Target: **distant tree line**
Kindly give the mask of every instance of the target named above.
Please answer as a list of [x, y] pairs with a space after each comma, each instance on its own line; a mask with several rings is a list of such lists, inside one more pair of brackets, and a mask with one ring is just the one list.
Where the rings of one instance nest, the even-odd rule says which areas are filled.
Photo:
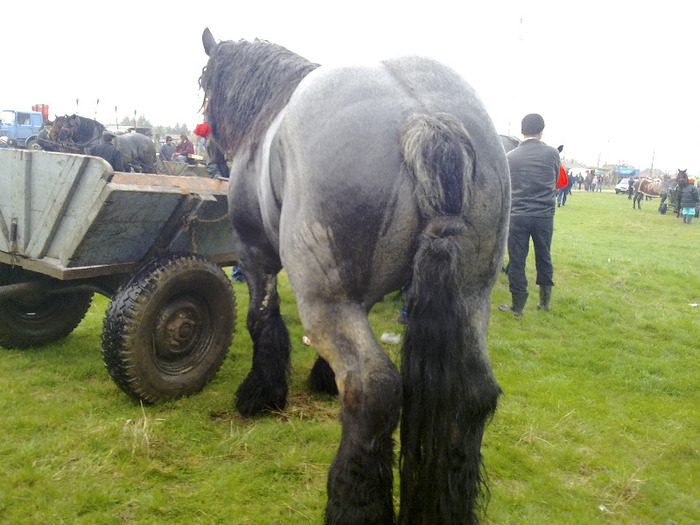
[[[136, 127], [143, 128], [151, 128], [152, 134], [161, 136], [168, 135], [178, 135], [182, 131], [188, 131], [186, 124], [175, 123], [175, 125], [169, 126], [164, 126], [160, 125], [154, 126], [143, 114], [136, 117]], [[119, 126], [130, 127], [134, 126], [134, 117], [125, 117], [119, 122]]]

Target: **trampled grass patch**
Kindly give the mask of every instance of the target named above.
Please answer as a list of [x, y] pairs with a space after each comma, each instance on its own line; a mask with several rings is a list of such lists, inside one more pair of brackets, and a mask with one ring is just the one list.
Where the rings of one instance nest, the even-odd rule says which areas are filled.
[[[483, 451], [492, 489], [486, 524], [687, 524], [700, 522], [700, 493], [698, 440], [700, 395], [698, 368], [700, 337], [700, 282], [700, 225], [688, 226], [673, 217], [656, 213], [657, 202], [643, 202], [643, 210], [633, 210], [627, 196], [576, 191], [556, 214], [553, 247], [555, 282], [551, 313], [538, 312], [534, 285], [522, 320], [497, 310], [497, 305], [509, 300], [507, 278], [501, 274], [494, 290], [488, 342], [495, 372], [505, 394], [485, 436]], [[177, 524], [188, 523], [279, 524], [323, 523], [326, 475], [340, 438], [337, 400], [307, 392], [305, 378], [315, 359], [315, 351], [301, 342], [303, 331], [285, 275], [280, 276], [280, 288], [293, 346], [289, 407], [284, 412], [251, 419], [242, 418], [233, 408], [233, 394], [250, 367], [251, 347], [245, 328], [247, 289], [235, 282], [239, 308], [237, 330], [228, 359], [211, 384], [198, 395], [153, 406], [142, 406], [126, 397], [110, 380], [100, 358], [100, 335], [107, 299], [96, 296], [85, 320], [68, 338], [43, 347], [24, 350], [0, 350], [0, 405], [4, 434], [0, 444], [0, 522], [18, 524]], [[385, 332], [403, 333], [403, 327], [394, 321], [404, 300], [393, 294], [373, 309], [370, 320], [378, 336]], [[399, 345], [386, 345], [387, 352], [398, 362]], [[534, 284], [532, 256], [527, 275]]]

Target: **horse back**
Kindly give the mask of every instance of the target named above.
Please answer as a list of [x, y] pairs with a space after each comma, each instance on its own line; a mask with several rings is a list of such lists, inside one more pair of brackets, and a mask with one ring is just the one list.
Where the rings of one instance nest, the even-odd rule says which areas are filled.
[[268, 193], [276, 185], [280, 194], [267, 202], [279, 202], [279, 209], [264, 208], [262, 212], [278, 215], [268, 223], [279, 224], [279, 247], [285, 267], [302, 260], [309, 264], [308, 252], [318, 261], [335, 261], [342, 274], [336, 278], [370, 302], [406, 282], [419, 234], [425, 225], [418, 213], [413, 184], [404, 167], [400, 147], [403, 125], [411, 115], [445, 113], [452, 115], [464, 124], [474, 149], [476, 171], [470, 184], [478, 184], [464, 218], [483, 236], [485, 258], [499, 259], [487, 245], [501, 243], [508, 214], [508, 170], [502, 145], [485, 110], [469, 85], [450, 69], [433, 61], [420, 58], [402, 58], [367, 67], [319, 68], [306, 77], [290, 100], [274, 136], [269, 139], [269, 179], [278, 183], [266, 184]]
[[639, 192], [645, 195], [652, 197], [660, 197], [662, 192], [662, 182], [656, 182], [648, 179], [644, 179], [639, 182]]
[[[402, 159], [399, 146], [404, 126], [411, 115], [446, 113], [459, 119], [466, 129], [475, 151], [480, 176], [484, 176], [483, 189], [500, 188], [508, 169], [500, 140], [487, 113], [472, 88], [451, 69], [433, 60], [419, 57], [406, 57], [384, 61], [374, 66], [335, 68], [321, 67], [309, 74], [299, 86], [286, 109], [275, 143], [299, 162], [306, 160], [311, 172], [300, 174], [305, 184], [333, 185], [337, 198], [345, 199], [343, 189], [349, 185], [372, 189], [372, 200], [389, 200], [395, 196], [397, 180], [402, 177]], [[491, 201], [503, 199], [503, 191], [488, 196]]]

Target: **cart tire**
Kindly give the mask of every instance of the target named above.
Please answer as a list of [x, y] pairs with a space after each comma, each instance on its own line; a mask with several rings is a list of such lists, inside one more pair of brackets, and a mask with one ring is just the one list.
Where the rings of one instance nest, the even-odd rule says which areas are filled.
[[102, 353], [105, 365], [113, 381], [125, 392], [138, 400], [151, 404], [192, 394], [200, 391], [212, 380], [226, 358], [235, 327], [236, 305], [233, 289], [225, 273], [214, 263], [198, 255], [186, 254], [151, 261], [143, 267], [123, 286], [116, 293], [108, 307], [103, 326], [102, 341]]
[[7, 348], [24, 348], [43, 345], [60, 339], [70, 334], [78, 325], [84, 317], [90, 307], [93, 293], [89, 292], [60, 293], [38, 297], [14, 298], [0, 301], [0, 346]]

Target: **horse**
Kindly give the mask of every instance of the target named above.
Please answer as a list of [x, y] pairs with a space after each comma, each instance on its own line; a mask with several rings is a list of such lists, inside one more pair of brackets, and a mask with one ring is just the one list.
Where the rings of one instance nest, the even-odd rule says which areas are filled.
[[[307, 381], [314, 390], [337, 392], [340, 405], [341, 441], [328, 473], [325, 524], [392, 524], [397, 520], [392, 498], [395, 430], [401, 417], [399, 469], [401, 498], [397, 521], [403, 524], [478, 523], [487, 494], [480, 448], [485, 426], [495, 412], [501, 390], [489, 361], [486, 340], [492, 290], [504, 258], [510, 203], [509, 172], [504, 150], [488, 114], [471, 86], [450, 68], [430, 59], [417, 57], [392, 58], [369, 66], [323, 67], [267, 40], [216, 41], [207, 27], [201, 37], [208, 59], [198, 83], [204, 92], [203, 113], [220, 148], [233, 154], [228, 197], [235, 252], [249, 288], [247, 324], [253, 343], [252, 367], [233, 398], [238, 412], [247, 417], [286, 408], [291, 345], [280, 310], [276, 276], [284, 268], [296, 299], [301, 322], [319, 356]], [[399, 370], [379, 344], [366, 315], [374, 304], [409, 283], [408, 315]]]
[[[668, 187], [662, 192], [661, 199], [662, 207], [667, 199], [673, 208], [675, 208], [676, 216], [678, 219], [681, 214], [680, 199], [679, 186], [688, 181], [687, 169], [684, 170], [678, 169], [676, 177], [673, 179], [666, 180]], [[666, 210], [666, 206], [664, 206], [663, 214]]]
[[659, 211], [662, 215], [666, 213], [668, 206], [667, 201], [674, 207], [678, 214], [680, 213], [679, 198], [677, 191], [679, 183], [685, 177], [687, 177], [687, 170], [679, 170], [675, 179], [664, 179], [664, 183], [661, 191], [660, 200]]
[[642, 178], [635, 181], [633, 185], [633, 209], [641, 209], [641, 202], [644, 196], [651, 198], [661, 198], [661, 202], [659, 207], [659, 211], [664, 209], [663, 205], [670, 191], [674, 189], [676, 185], [675, 181], [671, 179], [666, 179], [663, 181], [653, 181], [646, 178]]
[[[95, 120], [73, 114], [56, 118], [48, 134], [48, 139], [59, 145], [61, 151], [66, 152], [90, 154], [92, 148], [98, 144], [105, 128], [102, 124]], [[156, 147], [152, 140], [139, 133], [126, 133], [115, 136], [115, 145], [122, 155], [125, 169], [146, 173], [156, 173]]]

